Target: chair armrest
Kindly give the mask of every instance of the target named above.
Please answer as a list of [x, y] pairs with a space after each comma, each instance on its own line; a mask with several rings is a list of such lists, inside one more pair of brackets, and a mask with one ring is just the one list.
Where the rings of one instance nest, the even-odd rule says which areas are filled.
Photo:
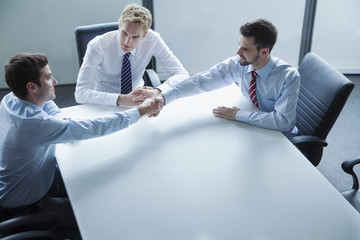
[[344, 171], [352, 176], [353, 180], [353, 189], [359, 189], [359, 185], [357, 176], [352, 168], [356, 165], [360, 163], [360, 158], [355, 158], [357, 159], [348, 160], [343, 162], [341, 166]]
[[353, 167], [358, 164], [360, 163], [360, 158], [355, 158], [357, 159], [348, 160], [343, 162], [342, 164], [342, 168], [346, 173], [351, 174], [352, 170], [353, 172]]
[[328, 144], [325, 140], [321, 138], [316, 136], [306, 135], [300, 135], [302, 136], [297, 136], [289, 137], [289, 139], [293, 144], [306, 143], [315, 143], [320, 145], [324, 147], [326, 147]]
[[56, 213], [52, 213], [48, 212], [50, 213], [37, 213], [24, 215], [10, 218], [10, 219], [1, 222], [0, 225], [0, 233], [15, 232], [19, 230], [23, 231], [23, 229], [29, 229], [29, 228], [33, 230], [37, 226], [41, 226], [40, 229], [44, 225], [48, 226], [52, 226], [62, 222], [62, 217], [60, 214]]
[[56, 240], [56, 236], [54, 232], [47, 230], [39, 230], [35, 231], [29, 231], [18, 233], [14, 233], [16, 234], [9, 235], [3, 238], [0, 239], [4, 240], [16, 240], [35, 239], [52, 239]]
[[162, 84], [161, 83], [159, 78], [156, 72], [152, 69], [146, 69], [144, 73], [144, 77], [145, 85], [154, 87], [155, 88]]

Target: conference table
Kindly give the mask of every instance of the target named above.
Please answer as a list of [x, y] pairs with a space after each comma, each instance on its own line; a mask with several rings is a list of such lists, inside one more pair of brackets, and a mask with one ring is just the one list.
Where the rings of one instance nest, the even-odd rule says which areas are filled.
[[[255, 106], [243, 97], [239, 88], [234, 84], [217, 90], [177, 100], [165, 106], [159, 116], [155, 118], [143, 117], [135, 124], [116, 133], [92, 139], [58, 145], [56, 153], [58, 162], [79, 227], [83, 239], [88, 240], [110, 239], [127, 240], [285, 240], [350, 240], [360, 239], [360, 215], [325, 178], [289, 141], [281, 132], [252, 126], [248, 124], [214, 117], [211, 110], [218, 106], [237, 106], [243, 110], [256, 111]], [[124, 107], [115, 107], [96, 105], [78, 105], [63, 109], [64, 113], [74, 119], [103, 116], [110, 113], [129, 109]]]

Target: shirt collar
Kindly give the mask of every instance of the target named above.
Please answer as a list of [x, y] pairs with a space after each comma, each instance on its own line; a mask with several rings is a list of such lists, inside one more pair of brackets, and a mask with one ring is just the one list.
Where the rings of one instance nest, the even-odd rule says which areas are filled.
[[[272, 56], [271, 55], [268, 62], [265, 66], [258, 70], [256, 70], [256, 72], [262, 79], [266, 80], [270, 73], [273, 68], [274, 64], [274, 61]], [[254, 71], [254, 69], [252, 65], [250, 64], [248, 68], [247, 74], [248, 73], [250, 74], [251, 71]]]
[[[26, 100], [21, 99], [17, 97], [16, 98], [18, 99], [16, 99], [19, 104], [22, 105], [26, 105], [30, 107], [35, 110], [43, 110], [43, 107], [41, 107], [37, 105]], [[45, 107], [45, 104], [44, 105]]]

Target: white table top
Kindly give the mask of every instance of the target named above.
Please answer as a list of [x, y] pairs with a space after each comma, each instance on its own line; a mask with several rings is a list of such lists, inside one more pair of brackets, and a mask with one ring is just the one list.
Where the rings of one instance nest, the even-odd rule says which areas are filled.
[[[343, 240], [360, 239], [360, 216], [341, 195], [280, 132], [254, 127], [247, 124], [214, 117], [210, 109], [221, 105], [237, 106], [243, 109], [254, 109], [254, 106], [243, 98], [239, 89], [233, 85], [219, 90], [178, 100], [166, 106], [157, 118], [143, 118], [137, 123], [117, 133], [94, 139], [73, 143], [57, 145], [57, 158], [80, 229], [83, 239], [158, 240], [232, 240], [236, 239], [257, 240], [301, 240], [329, 240], [336, 239]], [[73, 117], [99, 116], [120, 109], [111, 107], [91, 105], [82, 105], [63, 109], [63, 111]]]

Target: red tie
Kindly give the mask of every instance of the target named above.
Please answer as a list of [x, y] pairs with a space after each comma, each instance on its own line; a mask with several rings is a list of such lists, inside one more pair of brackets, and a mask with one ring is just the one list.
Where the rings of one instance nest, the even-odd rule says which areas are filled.
[[251, 71], [251, 76], [252, 76], [250, 84], [249, 93], [251, 101], [256, 105], [256, 107], [260, 109], [257, 101], [256, 94], [256, 78], [258, 75], [255, 71]]

